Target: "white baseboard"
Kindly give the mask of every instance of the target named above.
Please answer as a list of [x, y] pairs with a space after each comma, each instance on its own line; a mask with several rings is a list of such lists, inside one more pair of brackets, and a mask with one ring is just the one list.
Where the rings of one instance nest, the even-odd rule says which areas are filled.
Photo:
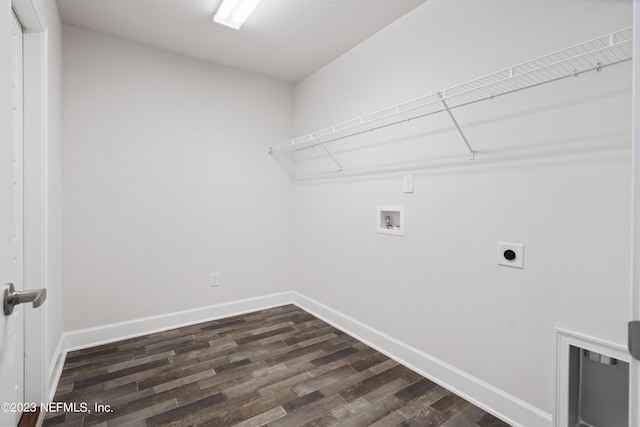
[[233, 316], [288, 304], [293, 304], [321, 319], [424, 376], [516, 427], [551, 427], [551, 415], [489, 384], [386, 334], [295, 291], [292, 291], [246, 299], [205, 307], [68, 332], [64, 333], [56, 351], [56, 357], [50, 368], [51, 399], [59, 380], [65, 356], [67, 352], [189, 325]]
[[48, 374], [49, 376], [48, 381], [49, 389], [48, 396], [49, 401], [52, 401], [59, 381], [66, 356], [66, 350], [64, 347], [65, 338], [63, 333], [59, 339], [53, 354], [53, 357], [50, 364]]
[[239, 300], [203, 307], [137, 319], [95, 327], [72, 331], [64, 333], [64, 348], [67, 352], [149, 334], [199, 323], [261, 310], [292, 303], [292, 297], [290, 291]]
[[293, 303], [297, 306], [352, 336], [416, 372], [444, 387], [515, 427], [551, 427], [551, 415], [473, 376], [388, 335], [297, 292], [293, 292]]
[[[49, 368], [47, 372], [48, 376], [47, 382], [45, 386], [45, 393], [44, 400], [47, 402], [52, 402], [62, 373], [62, 369], [64, 365], [64, 361], [66, 357], [66, 351], [64, 348], [64, 333], [59, 337]], [[36, 422], [36, 427], [41, 427], [43, 423], [46, 414], [41, 411]]]

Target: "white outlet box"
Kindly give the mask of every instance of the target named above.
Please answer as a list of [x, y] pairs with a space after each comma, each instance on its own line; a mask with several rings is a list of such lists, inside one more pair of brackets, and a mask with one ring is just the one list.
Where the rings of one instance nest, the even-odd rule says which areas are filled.
[[211, 287], [216, 287], [220, 286], [220, 273], [216, 273], [218, 272], [214, 273], [211, 273], [211, 277], [210, 284]]
[[497, 264], [499, 265], [522, 269], [524, 268], [524, 244], [519, 244], [504, 242], [497, 242]]
[[401, 236], [405, 236], [404, 213], [404, 206], [377, 206], [376, 213], [376, 227], [377, 233]]

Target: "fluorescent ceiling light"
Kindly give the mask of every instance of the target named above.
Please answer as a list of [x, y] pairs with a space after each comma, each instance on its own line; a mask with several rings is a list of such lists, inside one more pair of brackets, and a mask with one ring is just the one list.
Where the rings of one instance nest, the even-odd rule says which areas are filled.
[[214, 21], [221, 24], [238, 30], [240, 27], [252, 12], [261, 0], [223, 0], [214, 17]]

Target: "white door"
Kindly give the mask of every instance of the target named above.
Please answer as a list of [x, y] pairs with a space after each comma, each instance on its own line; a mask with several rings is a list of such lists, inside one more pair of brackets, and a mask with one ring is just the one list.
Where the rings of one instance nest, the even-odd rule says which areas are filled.
[[[0, 288], [4, 294], [7, 283], [13, 283], [17, 290], [23, 290], [23, 134], [23, 28], [14, 14], [11, 34], [12, 52], [11, 56], [12, 66], [12, 140], [6, 141], [0, 140]], [[0, 426], [16, 426], [22, 414], [18, 411], [18, 403], [24, 402], [24, 303], [15, 307], [12, 314], [7, 316], [0, 310], [0, 403], [16, 404], [14, 408], [4, 406], [0, 412]]]

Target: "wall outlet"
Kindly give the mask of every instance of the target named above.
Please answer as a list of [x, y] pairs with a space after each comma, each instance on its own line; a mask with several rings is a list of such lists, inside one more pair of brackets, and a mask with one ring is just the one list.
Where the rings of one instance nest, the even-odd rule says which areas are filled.
[[519, 244], [503, 242], [497, 242], [497, 264], [499, 265], [523, 269], [524, 267], [524, 244]]
[[215, 273], [211, 273], [210, 286], [212, 287], [216, 287], [220, 286], [220, 273], [216, 272]]

